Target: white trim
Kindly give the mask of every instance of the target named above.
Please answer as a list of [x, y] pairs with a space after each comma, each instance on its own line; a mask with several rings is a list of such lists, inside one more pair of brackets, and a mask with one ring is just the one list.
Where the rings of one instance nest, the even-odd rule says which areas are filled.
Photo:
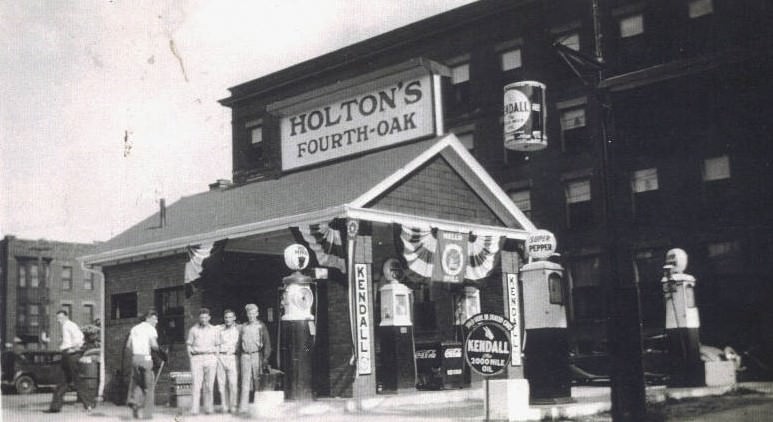
[[86, 256], [81, 258], [86, 265], [94, 265], [100, 263], [133, 257], [139, 255], [157, 253], [172, 249], [180, 248], [195, 244], [212, 242], [231, 237], [243, 237], [285, 229], [293, 225], [323, 221], [343, 216], [345, 210], [343, 204], [325, 209], [303, 214], [299, 214], [231, 227], [210, 232], [144, 244], [138, 246], [114, 250]]
[[354, 207], [348, 206], [346, 212], [347, 217], [350, 218], [382, 223], [396, 223], [418, 227], [433, 227], [448, 231], [463, 233], [473, 231], [477, 235], [485, 235], [504, 236], [510, 239], [521, 240], [525, 240], [529, 233], [523, 230], [504, 227], [499, 227], [432, 218], [428, 217], [424, 217], [389, 211]]

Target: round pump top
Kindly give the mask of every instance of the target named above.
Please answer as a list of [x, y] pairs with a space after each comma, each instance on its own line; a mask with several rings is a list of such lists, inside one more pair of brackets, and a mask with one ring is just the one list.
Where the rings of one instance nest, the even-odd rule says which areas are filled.
[[301, 270], [307, 267], [309, 262], [309, 252], [305, 247], [299, 244], [293, 244], [284, 249], [284, 261], [288, 268], [295, 271]]
[[667, 268], [671, 270], [671, 272], [676, 274], [684, 272], [686, 268], [688, 261], [688, 256], [686, 252], [682, 249], [678, 248], [670, 249], [666, 254], [666, 256], [664, 268]]
[[525, 242], [525, 246], [527, 255], [538, 260], [542, 260], [550, 258], [556, 251], [557, 242], [554, 234], [546, 230], [540, 229], [528, 235]]

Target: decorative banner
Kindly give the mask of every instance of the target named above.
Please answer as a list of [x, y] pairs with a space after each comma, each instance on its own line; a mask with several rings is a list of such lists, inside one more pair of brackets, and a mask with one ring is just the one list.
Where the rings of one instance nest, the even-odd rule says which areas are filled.
[[346, 274], [346, 266], [345, 251], [340, 230], [331, 227], [332, 222], [328, 223], [313, 224], [306, 226], [290, 227], [291, 231], [296, 239], [300, 242], [307, 244], [309, 249], [313, 252], [319, 265], [338, 269], [341, 273]]
[[512, 366], [522, 366], [521, 351], [520, 326], [520, 302], [518, 281], [517, 274], [507, 273], [507, 298], [509, 318], [514, 327], [510, 332], [511, 342], [511, 353], [512, 357], [511, 362]]
[[544, 84], [536, 81], [523, 81], [505, 85], [504, 90], [504, 142], [505, 148], [520, 151], [535, 151], [543, 149], [547, 146], [546, 123], [546, 109], [545, 92], [546, 88]]
[[484, 376], [492, 376], [500, 374], [506, 369], [511, 356], [510, 332], [514, 330], [511, 322], [499, 315], [484, 313], [474, 316], [465, 322], [464, 326], [468, 334], [465, 341], [464, 352], [466, 361], [474, 371]]
[[369, 301], [370, 293], [369, 264], [354, 264], [355, 278], [355, 312], [357, 360], [357, 371], [358, 375], [366, 375], [371, 374], [372, 370], [371, 338], [370, 334], [371, 330]]
[[436, 281], [460, 283], [465, 279], [470, 280], [480, 280], [489, 275], [496, 265], [499, 253], [501, 237], [492, 236], [478, 236], [471, 234], [450, 232], [436, 229], [408, 228], [396, 225], [396, 230], [398, 234], [398, 247], [402, 246], [402, 250], [409, 273]]
[[186, 263], [184, 271], [184, 284], [186, 297], [190, 297], [198, 287], [200, 281], [216, 270], [217, 263], [221, 258], [227, 239], [223, 239], [212, 243], [201, 244], [196, 246], [191, 246], [187, 247], [187, 251], [189, 260]]

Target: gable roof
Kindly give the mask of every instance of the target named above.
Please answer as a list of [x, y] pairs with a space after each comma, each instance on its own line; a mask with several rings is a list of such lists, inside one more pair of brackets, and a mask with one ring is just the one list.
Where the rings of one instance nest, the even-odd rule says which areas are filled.
[[182, 198], [167, 207], [165, 223], [161, 228], [158, 212], [109, 240], [99, 245], [95, 254], [83, 258], [89, 264], [116, 260], [144, 254], [171, 250], [230, 237], [234, 238], [272, 231], [301, 224], [324, 221], [337, 217], [351, 216], [353, 210], [368, 215], [375, 213], [393, 221], [397, 216], [385, 217], [391, 213], [366, 209], [370, 203], [431, 159], [439, 155], [444, 158], [503, 223], [505, 227], [518, 230], [532, 231], [535, 227], [517, 208], [452, 133], [443, 137], [403, 145], [374, 152], [323, 166], [286, 174], [277, 179], [257, 182], [225, 189], [208, 191]]

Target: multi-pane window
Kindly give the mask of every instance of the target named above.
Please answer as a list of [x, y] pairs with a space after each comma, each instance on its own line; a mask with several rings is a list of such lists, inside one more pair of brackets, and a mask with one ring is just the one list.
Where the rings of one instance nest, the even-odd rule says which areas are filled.
[[644, 20], [642, 14], [636, 14], [623, 17], [619, 21], [619, 29], [621, 38], [626, 38], [633, 37], [640, 34], [644, 33]]
[[508, 194], [511, 200], [518, 208], [521, 211], [528, 217], [531, 217], [532, 212], [531, 198], [529, 189], [522, 189], [518, 190], [512, 190], [508, 192]]
[[633, 172], [631, 178], [631, 188], [634, 193], [641, 193], [651, 191], [658, 190], [658, 177], [656, 168], [649, 168], [651, 169], [638, 170]]
[[34, 263], [29, 265], [29, 269], [30, 281], [29, 285], [34, 288], [39, 287], [40, 282], [38, 265]]
[[95, 306], [92, 304], [84, 304], [83, 307], [83, 316], [82, 323], [85, 324], [89, 324], [93, 322], [94, 320], [94, 312]]
[[571, 32], [560, 35], [556, 38], [556, 42], [566, 47], [576, 51], [580, 51], [580, 39], [579, 32]]
[[713, 13], [713, 0], [690, 0], [688, 4], [688, 14], [691, 19], [697, 18], [708, 15]]
[[589, 138], [588, 131], [586, 127], [586, 115], [584, 106], [577, 106], [560, 110], [560, 119], [562, 139], [562, 147], [564, 151], [571, 152], [577, 152], [587, 147], [589, 143]]
[[731, 178], [730, 164], [728, 155], [718, 157], [708, 158], [704, 160], [703, 171], [703, 179], [705, 182]]
[[184, 302], [185, 300], [184, 287], [175, 287], [171, 288], [159, 289], [155, 291], [155, 307], [158, 312], [159, 318], [158, 326], [160, 334], [165, 341], [181, 342], [185, 339], [184, 326], [184, 319], [185, 313]]
[[132, 318], [137, 317], [137, 292], [126, 293], [116, 294], [111, 296], [111, 319], [117, 319]]
[[61, 277], [62, 290], [72, 290], [72, 266], [63, 266], [61, 270], [60, 279]]
[[94, 273], [89, 272], [85, 272], [84, 275], [84, 290], [93, 290], [94, 288]]
[[451, 81], [453, 85], [457, 85], [469, 81], [470, 77], [470, 67], [469, 63], [463, 63], [458, 65], [451, 67]]
[[26, 267], [23, 263], [19, 263], [18, 270], [18, 286], [23, 288], [27, 286], [27, 271]]
[[567, 223], [568, 227], [579, 227], [591, 224], [593, 220], [591, 204], [591, 188], [590, 179], [573, 180], [566, 183], [565, 188]]
[[444, 98], [446, 109], [450, 116], [457, 116], [470, 111], [470, 102], [471, 98], [470, 83], [470, 64], [468, 55], [464, 55], [448, 60], [451, 76], [448, 81], [447, 90]]
[[520, 48], [513, 49], [500, 53], [501, 67], [502, 71], [507, 71], [519, 68], [522, 66], [522, 56]]

